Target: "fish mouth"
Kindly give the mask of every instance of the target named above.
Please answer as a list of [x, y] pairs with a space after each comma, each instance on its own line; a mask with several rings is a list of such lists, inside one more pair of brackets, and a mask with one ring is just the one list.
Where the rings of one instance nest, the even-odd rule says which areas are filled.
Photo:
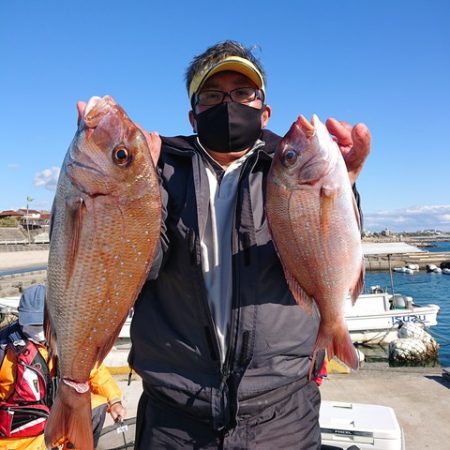
[[80, 169], [89, 171], [97, 174], [102, 176], [105, 174], [97, 168], [80, 162], [73, 159], [70, 159], [67, 164], [67, 168], [72, 170], [75, 169]]
[[[70, 159], [65, 166], [65, 172], [73, 185], [82, 192], [92, 197], [106, 195], [110, 192], [110, 186], [106, 179], [104, 172], [95, 167], [85, 163]], [[93, 176], [98, 180], [94, 184], [87, 180]], [[80, 172], [85, 174], [80, 176]], [[93, 174], [89, 177], [88, 173]]]
[[[98, 194], [103, 194], [108, 191], [107, 184], [105, 181], [105, 174], [95, 166], [84, 163], [76, 160], [70, 157], [66, 165], [65, 171], [67, 175], [73, 184], [80, 190], [85, 193], [89, 195]], [[93, 174], [97, 179], [99, 178], [103, 181], [100, 183], [102, 187], [97, 186], [96, 188], [89, 187], [90, 183], [85, 183], [86, 179], [87, 173]], [[86, 175], [78, 176], [80, 172], [84, 172]]]
[[111, 111], [115, 110], [118, 106], [112, 97], [108, 96], [100, 97], [94, 96], [89, 99], [87, 103], [82, 102], [78, 105], [79, 117], [79, 124], [83, 121], [83, 125], [87, 128], [96, 128], [100, 121]]

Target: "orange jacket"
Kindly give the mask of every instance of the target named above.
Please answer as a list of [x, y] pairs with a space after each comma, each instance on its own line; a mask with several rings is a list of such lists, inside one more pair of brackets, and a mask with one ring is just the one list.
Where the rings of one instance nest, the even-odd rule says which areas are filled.
[[[110, 405], [121, 400], [122, 396], [120, 389], [108, 370], [104, 365], [101, 365], [93, 369], [89, 381], [91, 389], [91, 401], [92, 409], [106, 403]], [[10, 396], [14, 389], [16, 369], [16, 360], [14, 351], [8, 348], [0, 368], [0, 400], [5, 400]], [[27, 438], [0, 438], [0, 450], [46, 450], [43, 433], [39, 436]], [[48, 365], [51, 375], [55, 377], [55, 363], [54, 359], [48, 359], [48, 350], [46, 346], [37, 344], [38, 350]]]

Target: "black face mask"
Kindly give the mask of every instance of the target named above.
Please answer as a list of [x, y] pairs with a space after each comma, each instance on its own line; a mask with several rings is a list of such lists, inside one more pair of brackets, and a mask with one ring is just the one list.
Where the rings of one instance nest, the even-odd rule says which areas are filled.
[[211, 150], [224, 153], [229, 152], [237, 152], [252, 146], [261, 134], [261, 115], [265, 109], [257, 109], [249, 106], [234, 102], [229, 102], [216, 105], [198, 114], [194, 114], [197, 124], [197, 132], [201, 143]]

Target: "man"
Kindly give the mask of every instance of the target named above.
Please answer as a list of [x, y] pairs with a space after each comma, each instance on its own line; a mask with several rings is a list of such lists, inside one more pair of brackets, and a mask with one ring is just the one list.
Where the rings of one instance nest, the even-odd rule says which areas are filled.
[[[56, 389], [56, 360], [49, 357], [43, 330], [43, 317], [46, 286], [37, 284], [25, 289], [20, 299], [18, 308], [19, 316], [18, 320], [0, 331], [0, 450], [45, 450], [44, 429]], [[94, 441], [97, 442], [104, 422], [107, 409], [114, 420], [125, 417], [126, 410], [121, 403], [121, 391], [105, 366], [101, 365], [92, 372], [90, 380]]]
[[[194, 59], [187, 70], [186, 78], [191, 108], [189, 119], [196, 135], [163, 138], [159, 168], [162, 182], [163, 224], [160, 256], [136, 304], [131, 330], [132, 344], [130, 362], [143, 380], [144, 391], [138, 407], [136, 449], [220, 449], [224, 448], [285, 449], [320, 449], [320, 431], [318, 421], [320, 396], [316, 383], [308, 378], [319, 321], [318, 315], [310, 315], [297, 305], [289, 290], [272, 243], [264, 211], [265, 185], [273, 154], [282, 138], [265, 129], [271, 115], [270, 106], [265, 103], [265, 76], [260, 64], [247, 49], [237, 42], [226, 41], [213, 46]], [[351, 181], [355, 180], [369, 151], [370, 137], [367, 128], [361, 124], [353, 128], [330, 118], [326, 125], [339, 144], [346, 160]]]

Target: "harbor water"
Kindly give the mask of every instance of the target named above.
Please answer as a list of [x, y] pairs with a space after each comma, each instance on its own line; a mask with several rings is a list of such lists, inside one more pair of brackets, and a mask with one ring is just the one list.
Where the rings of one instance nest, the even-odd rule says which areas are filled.
[[431, 246], [426, 247], [425, 250], [432, 252], [450, 252], [450, 241], [443, 241], [441, 242], [434, 242], [429, 245]]
[[[440, 365], [446, 367], [450, 367], [450, 275], [434, 273], [428, 273], [422, 270], [413, 274], [400, 273], [394, 272], [393, 275], [394, 289], [396, 293], [413, 297], [413, 302], [419, 305], [436, 304], [441, 307], [437, 319], [438, 324], [427, 330], [440, 345], [438, 357]], [[366, 272], [365, 285], [367, 287], [378, 285], [386, 289], [391, 293], [391, 283], [388, 271], [370, 272]], [[449, 250], [435, 250], [438, 251], [450, 251], [450, 247], [450, 243], [446, 242], [438, 245], [448, 244]], [[431, 251], [432, 248], [426, 249]]]

